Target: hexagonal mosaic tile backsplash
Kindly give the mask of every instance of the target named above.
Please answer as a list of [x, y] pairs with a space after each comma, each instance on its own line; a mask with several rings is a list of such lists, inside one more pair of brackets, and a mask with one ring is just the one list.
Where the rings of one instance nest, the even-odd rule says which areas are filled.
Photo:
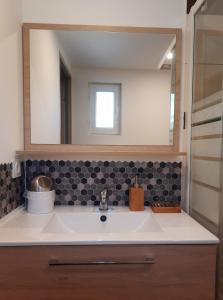
[[14, 179], [13, 180], [11, 175], [12, 169], [12, 164], [0, 164], [0, 218], [1, 218], [10, 212], [17, 207], [22, 203], [22, 179], [20, 178]]
[[110, 205], [128, 205], [128, 190], [131, 185], [136, 174], [138, 174], [138, 180], [144, 189], [145, 193], [145, 205], [158, 201], [166, 201], [181, 202], [181, 163], [177, 162], [129, 162], [125, 161], [121, 162], [109, 161], [80, 161], [46, 160], [48, 161], [40, 160], [29, 160], [25, 162], [26, 174], [26, 184], [28, 189], [33, 177], [42, 174], [49, 176], [53, 179], [54, 185], [56, 192], [56, 205], [99, 205], [100, 197], [100, 192], [104, 189], [108, 189], [108, 200]]

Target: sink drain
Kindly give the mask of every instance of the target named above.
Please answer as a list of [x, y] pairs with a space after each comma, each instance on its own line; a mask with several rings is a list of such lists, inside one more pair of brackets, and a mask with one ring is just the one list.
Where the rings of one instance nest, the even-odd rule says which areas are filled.
[[104, 215], [103, 214], [100, 218], [101, 222], [105, 222], [107, 219], [108, 218]]

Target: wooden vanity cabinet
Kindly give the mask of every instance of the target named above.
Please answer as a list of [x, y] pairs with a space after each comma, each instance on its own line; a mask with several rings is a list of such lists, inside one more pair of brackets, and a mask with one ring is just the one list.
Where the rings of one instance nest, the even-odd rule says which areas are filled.
[[215, 271], [216, 245], [102, 245], [100, 246], [37, 246], [15, 247], [0, 247], [0, 300], [108, 300], [195, 300], [215, 300]]

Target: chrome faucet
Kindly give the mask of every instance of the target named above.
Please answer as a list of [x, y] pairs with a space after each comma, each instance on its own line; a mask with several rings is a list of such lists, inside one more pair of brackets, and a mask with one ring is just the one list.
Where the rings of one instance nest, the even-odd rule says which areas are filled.
[[107, 193], [107, 190], [106, 189], [101, 192], [101, 196], [99, 210], [103, 211], [107, 211], [108, 209]]

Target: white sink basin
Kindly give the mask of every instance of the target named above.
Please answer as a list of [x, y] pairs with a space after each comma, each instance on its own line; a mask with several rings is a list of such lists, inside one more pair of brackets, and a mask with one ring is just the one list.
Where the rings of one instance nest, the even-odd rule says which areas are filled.
[[[83, 213], [79, 212], [67, 213], [60, 213], [54, 214], [50, 220], [44, 228], [43, 227], [42, 233], [55, 233], [53, 234], [61, 233], [59, 234], [68, 233], [85, 234], [116, 233], [146, 232], [158, 232], [162, 231], [159, 225], [153, 217], [148, 211], [142, 212], [120, 212], [113, 211], [109, 212], [97, 212]], [[106, 217], [106, 221], [103, 222], [99, 219], [103, 216]]]

